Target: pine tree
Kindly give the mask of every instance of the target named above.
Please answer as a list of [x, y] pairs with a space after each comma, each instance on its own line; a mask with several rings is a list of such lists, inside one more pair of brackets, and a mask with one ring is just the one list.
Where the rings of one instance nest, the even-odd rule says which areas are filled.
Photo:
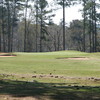
[[25, 27], [24, 31], [25, 29], [24, 38], [24, 52], [28, 51], [27, 50], [27, 13], [28, 1], [30, 0], [26, 0], [25, 7]]
[[35, 17], [38, 17], [38, 22], [40, 25], [40, 52], [44, 51], [43, 50], [43, 44], [46, 40], [47, 41], [46, 35], [47, 36], [48, 35], [47, 28], [48, 24], [49, 25], [47, 21], [51, 19], [53, 16], [54, 18], [54, 14], [49, 14], [52, 13], [52, 10], [46, 10], [46, 9], [48, 6], [48, 2], [45, 0], [38, 0], [37, 4], [38, 2], [38, 16]]
[[65, 7], [67, 7], [73, 5], [75, 3], [76, 3], [77, 0], [55, 0], [58, 5], [62, 6], [63, 12], [63, 50], [67, 49], [66, 48], [65, 37]]

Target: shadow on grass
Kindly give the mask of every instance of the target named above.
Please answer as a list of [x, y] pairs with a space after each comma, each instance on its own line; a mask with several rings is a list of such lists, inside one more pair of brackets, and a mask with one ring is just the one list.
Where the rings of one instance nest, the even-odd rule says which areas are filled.
[[48, 99], [47, 100], [100, 100], [100, 87], [96, 87], [80, 86], [65, 86], [65, 84], [63, 83], [40, 83], [36, 81], [34, 82], [19, 81], [15, 80], [17, 81], [9, 80], [0, 80], [0, 95], [4, 95], [2, 94], [9, 95], [15, 97], [38, 97], [38, 100], [45, 100], [47, 99], [40, 99], [43, 97], [51, 97]]

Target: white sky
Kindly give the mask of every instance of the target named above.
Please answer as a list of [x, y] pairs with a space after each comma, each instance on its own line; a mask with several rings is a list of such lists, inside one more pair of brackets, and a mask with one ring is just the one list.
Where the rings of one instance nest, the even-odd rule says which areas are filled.
[[[74, 5], [76, 6], [68, 7], [65, 9], [66, 16], [65, 14], [66, 19], [65, 17], [66, 23], [68, 23], [73, 20], [78, 19], [82, 19], [82, 15], [80, 11], [78, 11], [82, 9], [82, 6], [80, 5]], [[56, 15], [53, 19], [54, 22], [58, 24], [59, 24], [59, 23], [63, 16], [62, 9], [60, 9], [56, 11]], [[48, 4], [49, 3], [53, 0], [48, 0]]]
[[[82, 15], [80, 11], [78, 10], [83, 7], [79, 6], [73, 6], [75, 7], [66, 8], [65, 10], [65, 14], [66, 12], [65, 17], [66, 23], [68, 23], [73, 20], [78, 19], [82, 19]], [[53, 19], [55, 23], [59, 23], [60, 19], [62, 19], [63, 15], [62, 13], [62, 9], [61, 9], [57, 11], [56, 14], [55, 18]]]

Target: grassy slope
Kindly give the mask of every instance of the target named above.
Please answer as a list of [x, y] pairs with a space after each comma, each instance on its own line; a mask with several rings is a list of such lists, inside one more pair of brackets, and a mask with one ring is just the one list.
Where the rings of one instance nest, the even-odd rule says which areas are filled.
[[[74, 79], [70, 80], [66, 79], [57, 79], [45, 78], [39, 79], [41, 78], [33, 79], [31, 80], [30, 76], [34, 75], [35, 74], [45, 74], [49, 75], [51, 73], [54, 75], [60, 75], [72, 77], [96, 77], [100, 78], [100, 53], [91, 53], [93, 54], [79, 52], [73, 51], [60, 51], [60, 52], [40, 53], [14, 53], [18, 55], [15, 57], [0, 57], [0, 74], [4, 74], [2, 73], [9, 74], [19, 74], [17, 75], [28, 77], [24, 79], [19, 77], [12, 78], [14, 77], [5, 77], [6, 79], [8, 78], [9, 79], [10, 78], [12, 80], [0, 80], [0, 100], [5, 100], [6, 97], [7, 99], [8, 100], [13, 100], [10, 98], [14, 97], [18, 97], [19, 98], [14, 100], [23, 100], [19, 97], [33, 97], [37, 100], [100, 100], [100, 81], [98, 82], [96, 82], [88, 80], [82, 80]], [[78, 60], [64, 59], [60, 59], [58, 58], [63, 58], [66, 57], [87, 57], [91, 59], [87, 60]], [[9, 95], [13, 97], [7, 97], [4, 95]], [[34, 100], [36, 100], [35, 99], [31, 99]], [[3, 78], [2, 76], [1, 79]], [[28, 80], [27, 82], [25, 81]], [[34, 82], [32, 81], [35, 80]], [[42, 82], [44, 83], [39, 83]], [[81, 83], [81, 87], [80, 85]]]
[[[73, 51], [60, 51], [62, 52], [58, 52], [42, 53], [16, 53], [17, 55], [16, 57], [12, 57], [0, 58], [0, 73], [10, 73], [27, 74], [34, 74], [35, 71], [38, 74], [42, 74], [40, 73], [47, 74], [51, 73], [59, 75], [74, 76], [84, 76], [99, 77], [100, 75], [100, 53], [92, 54], [85, 53]], [[65, 57], [88, 57], [91, 59], [87, 60], [79, 60], [63, 59], [59, 59], [57, 58], [62, 58]]]

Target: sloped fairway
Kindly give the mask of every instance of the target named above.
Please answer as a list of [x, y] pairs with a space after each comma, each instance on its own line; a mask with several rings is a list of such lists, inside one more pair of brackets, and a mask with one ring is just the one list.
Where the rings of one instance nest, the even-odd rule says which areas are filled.
[[100, 100], [100, 53], [86, 53], [74, 51], [61, 51], [59, 52], [39, 53], [15, 53], [13, 54], [17, 56], [11, 57], [0, 57], [0, 100], [6, 100], [4, 99], [11, 100], [60, 100]]

